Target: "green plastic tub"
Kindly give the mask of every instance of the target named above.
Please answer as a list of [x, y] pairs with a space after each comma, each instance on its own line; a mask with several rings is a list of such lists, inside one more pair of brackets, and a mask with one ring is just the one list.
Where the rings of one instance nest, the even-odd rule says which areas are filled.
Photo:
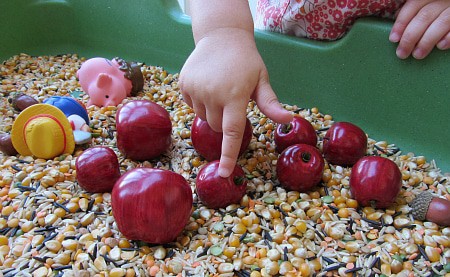
[[[348, 35], [336, 42], [318, 42], [265, 32], [256, 32], [257, 44], [269, 70], [272, 84], [282, 102], [303, 107], [318, 107], [321, 112], [333, 115], [335, 121], [350, 121], [360, 126], [374, 139], [396, 144], [404, 153], [411, 152], [435, 160], [444, 173], [450, 171], [450, 51], [435, 50], [425, 60], [417, 61], [413, 59], [401, 60], [395, 56], [395, 45], [387, 41], [392, 22], [373, 18], [366, 18], [358, 21]], [[3, 61], [16, 54], [47, 55], [74, 53], [87, 57], [101, 56], [109, 58], [117, 56], [154, 65], [159, 65], [171, 72], [179, 72], [184, 62], [194, 47], [189, 17], [183, 14], [176, 0], [145, 0], [129, 1], [107, 0], [26, 0], [16, 1], [0, 0], [0, 60]]]

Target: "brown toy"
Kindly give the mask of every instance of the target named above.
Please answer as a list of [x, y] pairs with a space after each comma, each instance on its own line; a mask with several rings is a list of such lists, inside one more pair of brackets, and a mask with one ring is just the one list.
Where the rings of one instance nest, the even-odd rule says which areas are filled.
[[13, 156], [18, 154], [12, 143], [11, 136], [9, 133], [4, 133], [0, 134], [0, 151], [4, 153], [6, 155]]
[[21, 92], [14, 92], [16, 93], [12, 93], [8, 101], [16, 111], [22, 111], [28, 107], [35, 104], [36, 104], [40, 103], [34, 98]]
[[417, 196], [411, 203], [413, 217], [418, 220], [427, 220], [435, 223], [442, 226], [450, 226], [450, 201], [445, 199], [433, 196], [431, 192], [427, 191], [424, 191]]

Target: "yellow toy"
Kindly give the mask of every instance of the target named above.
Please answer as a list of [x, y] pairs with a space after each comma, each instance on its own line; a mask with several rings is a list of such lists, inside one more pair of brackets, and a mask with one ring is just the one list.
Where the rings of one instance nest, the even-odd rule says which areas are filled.
[[72, 129], [68, 119], [62, 111], [56, 107], [48, 104], [35, 104], [22, 111], [15, 120], [12, 127], [11, 136], [13, 145], [19, 154], [26, 156], [34, 156], [38, 158], [51, 159], [62, 154], [72, 154], [75, 147], [75, 142]]

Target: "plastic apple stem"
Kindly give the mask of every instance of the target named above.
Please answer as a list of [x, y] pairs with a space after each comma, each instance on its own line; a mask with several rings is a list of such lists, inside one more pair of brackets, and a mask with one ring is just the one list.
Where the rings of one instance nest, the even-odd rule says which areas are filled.
[[233, 180], [236, 186], [237, 185], [242, 185], [244, 182], [244, 177], [239, 176], [235, 176]]
[[286, 134], [289, 133], [292, 128], [292, 124], [290, 123], [286, 124], [283, 124], [282, 128], [282, 132]]
[[309, 162], [311, 158], [311, 154], [308, 152], [302, 152], [301, 155], [302, 161], [307, 162]]

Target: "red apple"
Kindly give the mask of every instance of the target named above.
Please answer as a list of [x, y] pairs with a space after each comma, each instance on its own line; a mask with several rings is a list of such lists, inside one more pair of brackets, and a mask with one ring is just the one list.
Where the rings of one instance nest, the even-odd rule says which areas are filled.
[[134, 160], [146, 160], [154, 158], [160, 155], [168, 150], [171, 144], [172, 125], [169, 113], [161, 106], [151, 101], [145, 100], [135, 100], [124, 104], [116, 113], [117, 145], [118, 149], [128, 158]]
[[332, 164], [344, 166], [351, 166], [367, 153], [367, 137], [364, 131], [354, 124], [347, 122], [335, 122], [326, 133], [323, 139], [323, 147], [322, 151], [326, 160]]
[[386, 208], [393, 204], [402, 186], [402, 175], [396, 163], [387, 158], [376, 156], [367, 156], [360, 159], [352, 168], [349, 184], [351, 193], [354, 199], [363, 206], [372, 206], [376, 208]]
[[138, 240], [147, 242], [160, 244], [172, 242], [181, 233], [188, 221], [191, 213], [193, 200], [191, 187], [181, 175], [168, 170], [151, 168], [135, 168], [124, 174], [116, 183], [112, 192], [112, 205], [113, 215], [116, 221], [118, 228], [125, 237], [131, 240]]
[[104, 146], [97, 146], [86, 149], [81, 155], [77, 157], [75, 165], [76, 165], [77, 180], [79, 185], [85, 190], [92, 193], [101, 192], [111, 192], [115, 183], [121, 176], [119, 164], [117, 156], [111, 148]]
[[315, 130], [311, 123], [307, 120], [299, 116], [294, 116], [291, 122], [287, 124], [278, 124], [274, 134], [274, 139], [276, 146], [277, 151], [280, 153], [289, 146], [296, 144], [306, 144], [316, 146], [317, 142], [317, 135]]
[[[196, 116], [192, 124], [191, 129], [191, 136], [192, 144], [197, 152], [199, 154], [209, 161], [219, 160], [221, 156], [221, 151], [223, 136], [223, 132], [217, 132], [213, 131], [207, 122], [203, 120]], [[243, 154], [247, 148], [251, 140], [252, 134], [252, 127], [250, 122], [247, 117], [243, 138], [239, 153], [239, 155]]]
[[220, 177], [218, 174], [219, 161], [217, 160], [205, 165], [200, 169], [196, 178], [196, 191], [198, 196], [202, 203], [209, 208], [215, 209], [220, 208], [224, 208], [231, 204], [238, 204], [246, 192], [247, 182], [245, 178], [245, 174], [241, 167], [236, 164], [232, 173], [229, 177], [225, 178]]
[[305, 144], [296, 144], [291, 146], [290, 146], [283, 151], [279, 157], [277, 163], [276, 170], [279, 182], [284, 188], [301, 192], [309, 191], [321, 181], [324, 169], [324, 160], [321, 154], [317, 148], [313, 146]]
[[17, 150], [14, 147], [12, 143], [11, 136], [9, 133], [2, 133], [4, 134], [0, 134], [0, 151], [9, 156], [13, 156], [18, 154]]

